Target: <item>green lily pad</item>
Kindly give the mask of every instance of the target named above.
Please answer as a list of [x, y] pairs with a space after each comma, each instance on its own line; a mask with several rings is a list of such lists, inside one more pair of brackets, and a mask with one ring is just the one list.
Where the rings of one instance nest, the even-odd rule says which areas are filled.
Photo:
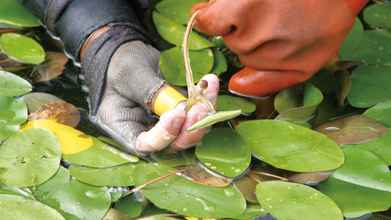
[[391, 29], [391, 4], [373, 4], [365, 9], [364, 14], [364, 19], [371, 27], [376, 28], [382, 28]]
[[189, 149], [189, 150], [177, 152], [175, 154], [171, 153], [168, 153], [164, 151], [156, 152], [152, 153], [150, 156], [153, 160], [162, 165], [168, 166], [173, 168], [181, 166], [187, 166], [196, 164], [196, 160], [193, 149]]
[[352, 85], [350, 93], [348, 99], [351, 105], [358, 108], [365, 108], [373, 106], [379, 103], [391, 100], [391, 87], [389, 86], [391, 83], [391, 66], [369, 66], [363, 65], [358, 68], [353, 72], [352, 81]]
[[122, 212], [128, 216], [128, 217], [133, 219], [138, 217], [142, 214], [145, 204], [143, 204], [147, 201], [142, 202], [141, 199], [135, 198], [137, 197], [133, 195], [129, 195], [121, 199], [115, 203], [114, 208]]
[[[186, 32], [186, 27], [161, 14], [154, 12], [153, 15], [153, 19], [155, 26], [161, 37], [170, 43], [180, 47], [182, 46], [185, 30]], [[193, 31], [190, 35], [189, 40], [189, 50], [199, 50], [215, 46], [209, 41], [203, 37], [199, 34]]]
[[197, 157], [207, 168], [220, 174], [224, 176], [230, 177], [234, 177], [238, 176], [243, 173], [247, 169], [250, 164], [251, 160], [251, 152], [249, 147], [245, 143], [239, 135], [233, 130], [229, 128], [218, 128], [214, 129], [204, 137], [202, 141], [197, 147], [195, 153]]
[[71, 166], [69, 169], [71, 175], [81, 182], [95, 186], [134, 186], [133, 175], [136, 165], [132, 163], [109, 168], [92, 168], [76, 166]]
[[61, 220], [65, 220], [65, 218], [55, 210], [39, 202], [25, 198], [20, 196], [12, 195], [0, 194], [0, 208], [1, 218], [9, 220], [36, 220], [40, 219]]
[[[186, 86], [185, 66], [183, 58], [182, 51], [180, 47], [175, 47], [165, 51], [161, 54], [160, 61], [160, 67], [163, 75], [166, 80], [171, 84], [179, 86]], [[192, 64], [192, 68], [194, 75], [194, 81], [197, 82], [205, 75], [209, 73], [212, 69], [214, 60], [213, 53], [211, 49], [203, 49], [205, 50], [194, 51], [190, 51], [189, 55]]]
[[249, 114], [253, 113], [256, 109], [256, 105], [252, 102], [240, 97], [231, 96], [227, 95], [219, 95], [217, 101], [217, 109], [220, 111], [231, 111], [239, 109], [241, 110], [243, 114]]
[[2, 0], [2, 2], [0, 6], [0, 23], [3, 24], [10, 25], [16, 27], [35, 27], [40, 26], [40, 23], [38, 19], [34, 16], [16, 0]]
[[110, 207], [111, 201], [109, 192], [104, 188], [95, 187], [81, 183], [71, 178], [68, 171], [64, 168], [61, 167], [56, 175], [48, 181], [36, 188], [33, 193], [37, 200], [59, 211], [66, 219], [85, 220], [91, 220], [102, 219], [105, 214]]
[[228, 68], [228, 65], [227, 60], [224, 54], [219, 50], [215, 49], [214, 52], [214, 64], [212, 70], [209, 72], [219, 75], [226, 72]]
[[257, 217], [266, 216], [268, 214], [261, 206], [257, 205], [249, 205], [243, 214], [240, 215], [233, 219], [246, 220], [253, 219], [257, 219]]
[[386, 163], [380, 158], [373, 153], [369, 151], [357, 148], [344, 148], [345, 157], [345, 161], [344, 165], [335, 171], [332, 176], [337, 179], [346, 182], [358, 185], [365, 187], [384, 191], [391, 192], [391, 180], [390, 171]]
[[288, 122], [276, 120], [254, 120], [240, 123], [237, 129], [238, 132], [251, 148], [254, 155], [261, 160], [277, 168], [299, 172], [313, 172], [331, 170], [337, 168], [343, 164], [344, 160], [344, 156], [342, 151], [338, 145], [326, 136], [322, 134], [301, 126]]
[[31, 190], [28, 188], [19, 188], [14, 186], [0, 185], [0, 195], [3, 194], [15, 195], [24, 197], [30, 199], [35, 200], [35, 199], [32, 194]]
[[388, 133], [376, 139], [366, 143], [354, 145], [344, 145], [344, 147], [356, 147], [361, 149], [370, 151], [375, 154], [386, 162], [387, 165], [391, 166], [391, 131], [388, 132]]
[[11, 73], [6, 72], [0, 70], [0, 96], [19, 96], [29, 92], [33, 89], [32, 88], [31, 84], [22, 78]]
[[72, 165], [84, 166], [92, 168], [107, 168], [122, 165], [124, 164], [138, 162], [139, 160], [138, 158], [128, 154], [122, 152], [106, 144], [93, 137], [94, 145], [88, 149], [76, 154], [63, 155], [63, 159]]
[[276, 109], [279, 113], [277, 119], [281, 120], [290, 121], [296, 123], [301, 123], [306, 122], [313, 118], [318, 106], [320, 105], [324, 98], [322, 92], [318, 88], [313, 85], [308, 83], [303, 88], [297, 87], [290, 88], [283, 91], [278, 94], [275, 98], [274, 104]]
[[28, 114], [26, 105], [22, 99], [15, 99], [11, 97], [4, 97], [0, 96], [0, 142], [3, 141], [18, 131], [20, 126], [18, 126], [27, 120], [27, 118]]
[[155, 9], [161, 14], [171, 19], [175, 22], [179, 24], [187, 24], [190, 18], [191, 9], [194, 4], [201, 2], [208, 2], [205, 0], [185, 0], [187, 1], [179, 0], [166, 0], [159, 2], [155, 7]]
[[257, 197], [262, 207], [269, 213], [270, 213], [279, 220], [290, 220], [294, 219], [307, 220], [342, 220], [343, 218], [341, 211], [333, 201], [329, 197], [310, 187], [300, 184], [278, 181], [271, 181], [267, 182], [263, 182], [258, 185], [256, 191]]
[[345, 217], [353, 218], [357, 217], [373, 212], [385, 211], [391, 207], [391, 193], [372, 189], [345, 182], [332, 178], [329, 179], [329, 180], [323, 183], [318, 186], [319, 190], [334, 200], [341, 209]]
[[0, 50], [10, 58], [14, 60], [22, 63], [31, 64], [39, 64], [45, 61], [45, 52], [41, 45], [33, 39], [19, 34], [13, 33], [8, 33], [0, 36]]
[[364, 114], [364, 115], [377, 121], [382, 123], [383, 124], [388, 127], [391, 127], [391, 101], [387, 101], [385, 102], [379, 103], [366, 111]]
[[[245, 200], [241, 194], [236, 188], [232, 187], [217, 188], [198, 184], [179, 176], [173, 175], [165, 178], [142, 189], [144, 196], [159, 208], [164, 209], [183, 215], [188, 216], [208, 218], [230, 218], [241, 215], [247, 206]], [[135, 179], [136, 185], [141, 185], [153, 179], [169, 174], [170, 172], [168, 167], [160, 166], [153, 164], [144, 164], [136, 168]]]
[[345, 39], [343, 43], [339, 52], [340, 59], [343, 60], [354, 60], [354, 56], [361, 45], [360, 44], [363, 36], [364, 28], [359, 18], [356, 18], [355, 24], [349, 34]]
[[30, 130], [16, 134], [5, 141], [0, 147], [0, 182], [9, 185], [20, 187], [25, 187], [38, 185], [44, 182], [54, 175], [60, 166], [61, 153], [59, 144], [55, 136], [49, 131], [42, 129], [30, 129]]

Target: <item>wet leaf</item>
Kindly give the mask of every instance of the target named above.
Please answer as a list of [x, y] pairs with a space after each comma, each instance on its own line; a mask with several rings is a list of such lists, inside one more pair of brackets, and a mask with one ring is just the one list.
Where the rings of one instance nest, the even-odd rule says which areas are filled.
[[45, 52], [41, 45], [37, 43], [34, 39], [15, 33], [7, 33], [0, 36], [0, 50], [4, 53], [10, 58], [19, 62], [29, 64], [38, 64], [42, 63], [45, 59]]
[[6, 72], [0, 70], [0, 96], [19, 96], [29, 92], [33, 89], [32, 88], [31, 84], [22, 78], [19, 77], [11, 73]]
[[141, 201], [139, 201], [144, 199], [140, 198], [139, 198], [135, 195], [129, 195], [131, 196], [127, 196], [121, 199], [115, 203], [114, 208], [122, 212], [128, 216], [128, 217], [133, 219], [138, 217], [142, 214], [146, 201], [147, 200]]
[[320, 90], [311, 84], [306, 84], [304, 88], [296, 87], [290, 88], [283, 91], [278, 94], [275, 98], [274, 104], [276, 109], [279, 113], [277, 119], [281, 120], [290, 121], [296, 123], [301, 123], [309, 121], [313, 117], [316, 110], [323, 100], [323, 95]]
[[193, 151], [192, 150], [188, 150], [186, 151], [181, 151], [174, 153], [168, 153], [164, 151], [156, 152], [152, 153], [150, 156], [152, 159], [160, 164], [174, 168], [180, 166], [192, 165], [196, 163], [196, 159]]
[[37, 67], [38, 76], [35, 78], [35, 82], [44, 82], [49, 81], [56, 78], [62, 74], [64, 70], [65, 66], [68, 61], [68, 59], [65, 55], [64, 53], [54, 52], [47, 52], [46, 62]]
[[257, 197], [260, 203], [265, 210], [279, 220], [289, 220], [293, 219], [308, 220], [342, 220], [343, 218], [341, 211], [333, 201], [329, 197], [310, 187], [300, 184], [277, 181], [261, 182], [257, 187]]
[[365, 108], [370, 107], [379, 103], [391, 100], [391, 90], [389, 86], [391, 82], [391, 66], [368, 66], [364, 65], [354, 70], [352, 77], [352, 87], [348, 99], [351, 105], [358, 108]]
[[319, 183], [324, 181], [329, 178], [332, 173], [330, 172], [315, 172], [313, 173], [299, 173], [291, 175], [288, 177], [289, 181], [302, 184], [314, 186], [319, 184]]
[[187, 24], [191, 14], [191, 9], [194, 4], [201, 2], [208, 2], [205, 0], [185, 0], [187, 1], [179, 0], [163, 0], [165, 1], [160, 1], [155, 7], [156, 10], [161, 14], [171, 19], [175, 22], [179, 24], [183, 24], [183, 25]]
[[213, 171], [206, 170], [205, 168], [198, 165], [189, 165], [191, 166], [178, 167], [177, 170], [178, 168], [177, 174], [195, 183], [202, 185], [210, 186], [215, 187], [225, 187], [229, 186], [232, 182], [232, 180], [221, 176], [217, 174], [213, 173]]
[[387, 133], [388, 129], [381, 124], [372, 119], [359, 115], [338, 119], [334, 121], [326, 123], [318, 127], [316, 130], [326, 135], [337, 143], [340, 144], [354, 144], [365, 143], [377, 138]]
[[340, 58], [342, 60], [354, 60], [353, 56], [360, 47], [361, 46], [360, 44], [363, 36], [364, 28], [359, 18], [357, 18], [353, 27], [346, 39], [345, 39], [339, 52]]
[[131, 220], [131, 218], [130, 218], [125, 214], [118, 210], [111, 208], [106, 214], [103, 218], [102, 220]]
[[258, 183], [259, 182], [253, 179], [248, 176], [244, 176], [239, 179], [240, 180], [235, 181], [235, 185], [240, 191], [248, 202], [253, 203], [258, 203], [255, 192], [256, 192], [256, 187]]
[[[161, 36], [163, 38], [170, 43], [180, 47], [182, 46], [184, 35], [186, 28], [182, 25], [177, 23], [171, 19], [154, 11], [153, 15], [153, 19], [155, 26], [157, 30]], [[207, 48], [213, 47], [213, 44], [199, 34], [193, 31], [190, 35], [189, 42], [189, 46], [190, 50], [199, 50]]]
[[27, 188], [20, 188], [13, 186], [8, 186], [0, 184], [0, 195], [2, 194], [15, 195], [24, 197], [30, 199], [35, 200], [35, 199], [32, 194], [31, 190]]
[[25, 187], [38, 185], [44, 182], [54, 175], [59, 168], [61, 156], [59, 144], [54, 135], [48, 131], [43, 129], [31, 129], [22, 133], [18, 133], [6, 140], [0, 147], [0, 182], [10, 185], [20, 187]]
[[371, 27], [376, 28], [382, 28], [391, 29], [391, 4], [373, 4], [365, 9], [364, 14], [364, 19]]
[[79, 124], [80, 120], [80, 113], [78, 109], [73, 105], [67, 102], [63, 101], [57, 101], [59, 102], [54, 102], [47, 104], [41, 106], [41, 108], [34, 112], [30, 112], [29, 119], [30, 120], [53, 120], [59, 123], [73, 127], [75, 127]]
[[324, 135], [304, 127], [293, 124], [288, 122], [275, 120], [254, 120], [240, 123], [236, 130], [251, 148], [254, 155], [259, 159], [277, 168], [299, 172], [312, 172], [332, 170], [343, 164], [344, 158], [343, 153], [338, 145]]
[[[175, 47], [165, 51], [161, 54], [160, 61], [160, 67], [164, 77], [168, 82], [174, 85], [181, 86], [186, 86], [185, 67], [183, 59], [182, 51], [180, 47]], [[212, 70], [214, 59], [212, 50], [208, 49], [196, 51], [190, 51], [190, 58], [194, 75], [194, 81], [197, 82], [206, 74], [207, 74]]]
[[39, 202], [22, 197], [21, 196], [0, 194], [0, 208], [1, 218], [9, 220], [36, 220], [40, 219], [61, 220], [65, 220], [65, 218], [60, 215], [57, 211]]
[[226, 72], [228, 68], [228, 65], [227, 60], [224, 54], [220, 51], [216, 49], [214, 51], [214, 64], [212, 70], [209, 72], [219, 75]]
[[130, 163], [132, 164], [127, 164], [109, 168], [92, 168], [77, 166], [71, 166], [69, 169], [71, 175], [81, 182], [92, 185], [97, 186], [133, 186], [134, 184], [133, 177], [136, 164]]
[[256, 105], [252, 102], [240, 97], [225, 95], [219, 95], [217, 101], [217, 109], [220, 111], [231, 111], [240, 109], [241, 110], [243, 114], [249, 114], [253, 113], [256, 109]]
[[241, 115], [243, 111], [239, 110], [235, 110], [233, 111], [221, 111], [210, 115], [202, 119], [187, 129], [188, 132], [193, 131], [199, 129], [206, 128], [218, 123], [230, 120], [235, 118]]
[[19, 130], [19, 125], [23, 123], [27, 120], [27, 109], [26, 105], [22, 99], [15, 99], [11, 97], [4, 97], [0, 96], [0, 142], [4, 140]]
[[[149, 185], [145, 188], [142, 191], [146, 198], [159, 208], [165, 209], [182, 215], [207, 218], [229, 218], [241, 215], [244, 211], [246, 207], [246, 203], [240, 192], [234, 187], [219, 188], [206, 186], [194, 183], [182, 177], [176, 176], [170, 176], [158, 182]], [[136, 170], [135, 180], [137, 185], [141, 185], [148, 181], [168, 174], [169, 170], [168, 168], [151, 164], [146, 164], [138, 167]]]
[[17, 27], [35, 27], [40, 26], [40, 22], [39, 22], [38, 18], [34, 17], [27, 9], [18, 3], [18, 1], [14, 0], [2, 0], [2, 2], [0, 6], [0, 23], [2, 24], [11, 25]]
[[364, 115], [377, 121], [383, 124], [388, 127], [391, 127], [391, 101], [387, 101], [385, 102], [379, 103], [366, 111], [363, 115]]
[[390, 171], [386, 163], [380, 158], [374, 154], [369, 151], [356, 148], [345, 148], [344, 151], [346, 160], [343, 166], [338, 169], [334, 172], [332, 176], [336, 179], [346, 182], [365, 187], [384, 191], [391, 192], [391, 180]]
[[102, 219], [105, 214], [110, 207], [111, 200], [110, 199], [110, 195], [105, 188], [94, 187], [79, 182], [71, 178], [68, 171], [64, 168], [60, 168], [57, 174], [52, 178], [40, 186], [34, 191], [34, 196], [41, 202], [57, 210], [67, 219], [93, 220]]
[[354, 147], [370, 151], [375, 154], [386, 162], [387, 165], [391, 166], [391, 131], [388, 132], [388, 133], [378, 138], [366, 143], [354, 145], [346, 145], [343, 147]]
[[27, 105], [29, 113], [34, 112], [35, 112], [39, 110], [43, 105], [49, 104], [55, 102], [59, 102], [63, 101], [63, 100], [53, 95], [48, 93], [34, 92], [32, 93], [30, 93], [23, 96], [23, 98]]
[[207, 168], [220, 174], [221, 175], [233, 178], [238, 176], [245, 172], [249, 166], [251, 161], [251, 152], [249, 147], [245, 143], [239, 135], [233, 130], [229, 128], [215, 128], [205, 136], [202, 141], [197, 147], [195, 153], [197, 157]]
[[352, 218], [362, 216], [362, 215], [374, 212], [385, 211], [391, 207], [391, 193], [372, 189], [345, 182], [332, 178], [329, 179], [329, 180], [319, 185], [319, 190], [334, 200], [343, 212], [344, 216]]

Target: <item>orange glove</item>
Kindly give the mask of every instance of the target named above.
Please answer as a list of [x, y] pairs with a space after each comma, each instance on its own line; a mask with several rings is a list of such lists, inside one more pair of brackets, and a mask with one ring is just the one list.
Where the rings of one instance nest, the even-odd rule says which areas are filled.
[[201, 3], [194, 6], [193, 11], [200, 10], [195, 24], [199, 30], [209, 35], [216, 36], [222, 36], [227, 46], [238, 55], [241, 61], [246, 67], [231, 78], [229, 85], [231, 92], [247, 96], [264, 96], [307, 80], [322, 67], [337, 56], [338, 51], [344, 39], [354, 24], [355, 16], [367, 2], [367, 0], [297, 0], [293, 1], [287, 0], [214, 0], [207, 3]]

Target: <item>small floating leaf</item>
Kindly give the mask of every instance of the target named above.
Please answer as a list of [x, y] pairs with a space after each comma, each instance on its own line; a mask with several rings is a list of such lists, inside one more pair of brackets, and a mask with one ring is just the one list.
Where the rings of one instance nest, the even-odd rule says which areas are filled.
[[202, 119], [186, 130], [188, 131], [192, 131], [203, 128], [209, 127], [220, 122], [221, 122], [233, 119], [241, 115], [243, 111], [239, 110], [235, 110], [233, 111], [224, 111], [218, 112], [214, 114], [208, 116]]
[[190, 19], [191, 9], [194, 4], [201, 2], [206, 2], [206, 0], [187, 0], [185, 1], [181, 0], [163, 0], [165, 1], [160, 1], [155, 7], [158, 12], [163, 15], [168, 17], [178, 24], [187, 24], [188, 20]]
[[1, 4], [0, 5], [0, 24], [4, 24], [9, 25], [16, 27], [35, 27], [40, 26], [40, 24], [39, 19], [34, 16], [24, 7], [16, 0], [2, 0]]
[[231, 111], [239, 109], [241, 110], [243, 114], [249, 114], [253, 113], [256, 109], [256, 105], [252, 102], [240, 97], [225, 95], [219, 95], [217, 101], [217, 109], [220, 111]]
[[29, 92], [33, 89], [32, 88], [31, 84], [22, 78], [11, 73], [6, 72], [0, 70], [0, 96], [10, 96], [14, 97], [15, 96], [19, 96]]
[[391, 128], [391, 101], [385, 101], [387, 102], [383, 102], [379, 103], [366, 111], [363, 115], [364, 115], [377, 121], [385, 125], [386, 126]]
[[365, 9], [364, 14], [364, 19], [371, 27], [376, 28], [382, 28], [391, 29], [391, 4], [387, 3], [385, 4], [375, 4], [371, 5]]

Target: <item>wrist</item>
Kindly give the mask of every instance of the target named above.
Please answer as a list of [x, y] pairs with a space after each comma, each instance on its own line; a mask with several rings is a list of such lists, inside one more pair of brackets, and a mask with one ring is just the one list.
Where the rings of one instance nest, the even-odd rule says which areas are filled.
[[156, 94], [153, 100], [151, 105], [151, 109], [155, 114], [160, 116], [166, 112], [167, 112], [174, 109], [177, 105], [185, 101], [186, 101], [186, 97], [174, 88], [169, 85], [164, 85]]

